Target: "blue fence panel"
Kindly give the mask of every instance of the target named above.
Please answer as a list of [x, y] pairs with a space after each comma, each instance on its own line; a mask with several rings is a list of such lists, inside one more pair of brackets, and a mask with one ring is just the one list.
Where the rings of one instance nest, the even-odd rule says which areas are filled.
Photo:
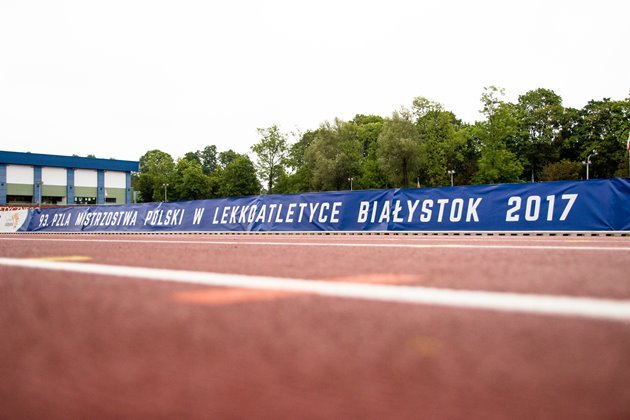
[[153, 203], [117, 206], [69, 207], [31, 211], [30, 219], [22, 226], [21, 231], [40, 232], [170, 232], [359, 231], [491, 232], [540, 231], [630, 231], [630, 179], [610, 179], [585, 181], [414, 189], [381, 190], [260, 196], [166, 203]]

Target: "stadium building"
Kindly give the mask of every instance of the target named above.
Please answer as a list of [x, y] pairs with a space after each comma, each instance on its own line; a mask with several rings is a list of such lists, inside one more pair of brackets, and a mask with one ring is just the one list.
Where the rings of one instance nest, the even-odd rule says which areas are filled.
[[88, 158], [16, 152], [0, 151], [0, 205], [40, 204], [55, 205], [82, 204], [128, 204], [132, 203], [131, 172], [138, 172], [138, 162], [109, 159]]

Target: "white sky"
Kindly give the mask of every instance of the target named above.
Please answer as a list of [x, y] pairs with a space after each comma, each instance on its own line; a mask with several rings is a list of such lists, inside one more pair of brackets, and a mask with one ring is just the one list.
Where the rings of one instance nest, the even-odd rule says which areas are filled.
[[148, 150], [160, 149], [177, 158], [211, 144], [245, 154], [258, 139], [257, 128], [278, 124], [283, 131], [305, 131], [337, 117], [348, 121], [358, 113], [388, 116], [420, 95], [439, 102], [468, 123], [479, 119], [480, 99], [484, 86], [495, 85], [506, 89], [508, 100], [515, 101], [520, 94], [541, 87], [552, 89], [563, 98], [565, 106], [581, 108], [591, 99], [625, 99], [630, 93], [630, 2], [626, 0], [475, 0], [407, 0], [320, 0], [307, 2], [296, 0], [167, 1], [147, 0], [67, 1], [45, 0], [0, 0], [0, 150], [86, 156], [136, 160]]

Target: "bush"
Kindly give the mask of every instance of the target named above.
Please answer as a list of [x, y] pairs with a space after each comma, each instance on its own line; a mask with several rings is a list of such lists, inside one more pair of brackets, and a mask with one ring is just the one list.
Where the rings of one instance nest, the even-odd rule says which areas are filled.
[[559, 162], [551, 163], [547, 165], [543, 168], [542, 180], [545, 181], [568, 180], [576, 180], [580, 178], [580, 174], [582, 167], [582, 163], [568, 160], [565, 159]]

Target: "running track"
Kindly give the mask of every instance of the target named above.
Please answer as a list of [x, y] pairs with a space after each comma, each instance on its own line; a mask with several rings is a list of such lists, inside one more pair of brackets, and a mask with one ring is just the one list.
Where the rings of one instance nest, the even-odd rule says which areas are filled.
[[630, 237], [521, 237], [249, 235], [0, 235], [0, 419], [130, 418], [143, 419], [617, 419], [630, 417]]

